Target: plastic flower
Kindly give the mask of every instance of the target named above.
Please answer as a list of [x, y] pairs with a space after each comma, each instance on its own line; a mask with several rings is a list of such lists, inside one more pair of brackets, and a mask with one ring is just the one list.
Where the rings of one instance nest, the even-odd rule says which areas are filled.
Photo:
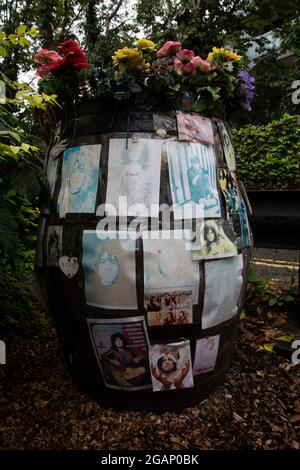
[[197, 70], [200, 70], [206, 74], [211, 71], [211, 66], [208, 60], [203, 60], [200, 56], [196, 56], [190, 61], [195, 64]]
[[235, 52], [228, 50], [223, 49], [225, 48], [219, 48], [213, 47], [213, 51], [208, 54], [208, 60], [209, 62], [213, 62], [215, 60], [221, 59], [224, 61], [228, 61], [237, 62], [241, 60], [242, 56], [235, 53]]
[[176, 57], [174, 60], [173, 66], [175, 71], [179, 76], [183, 75], [184, 69], [184, 64]]
[[160, 50], [157, 52], [157, 57], [165, 57], [167, 56], [176, 54], [179, 51], [181, 47], [181, 43], [178, 41], [166, 41]]
[[155, 48], [155, 43], [152, 41], [145, 38], [142, 38], [138, 40], [137, 44], [138, 48], [142, 50], [142, 51], [149, 52], [153, 51]]
[[245, 100], [242, 102], [242, 106], [248, 111], [252, 111], [251, 104], [254, 98], [255, 94], [255, 88], [254, 84], [255, 80], [255, 77], [251, 76], [246, 70], [242, 70], [239, 74], [239, 76], [242, 80], [242, 82], [240, 86], [240, 92]]
[[41, 49], [34, 57], [34, 62], [40, 64], [37, 70], [37, 74], [42, 77], [48, 73], [52, 73], [56, 75], [61, 73], [66, 63], [66, 59], [55, 51], [45, 49]]
[[64, 43], [59, 44], [58, 48], [62, 56], [64, 56], [68, 65], [72, 68], [79, 70], [88, 68], [89, 66], [86, 53], [81, 49], [77, 41], [72, 39], [62, 42]]
[[124, 63], [129, 60], [132, 61], [136, 61], [137, 63], [142, 60], [143, 56], [141, 51], [138, 50], [138, 48], [131, 48], [125, 47], [122, 49], [118, 49], [114, 54], [112, 57], [114, 65], [117, 65], [121, 63]]
[[193, 50], [184, 49], [180, 49], [176, 54], [177, 58], [183, 62], [187, 62], [191, 61], [191, 60], [194, 56], [195, 55]]
[[184, 72], [188, 74], [193, 75], [196, 73], [196, 65], [192, 62], [191, 61], [185, 64], [184, 65]]

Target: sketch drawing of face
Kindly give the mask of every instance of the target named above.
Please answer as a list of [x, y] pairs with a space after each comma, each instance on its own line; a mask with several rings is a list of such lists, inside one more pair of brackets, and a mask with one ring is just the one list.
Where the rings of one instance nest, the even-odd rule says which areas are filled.
[[74, 164], [70, 178], [70, 183], [71, 193], [74, 194], [78, 192], [83, 188], [86, 178], [86, 173], [85, 168], [83, 163], [82, 165], [78, 159], [77, 159]]
[[117, 256], [112, 253], [105, 251], [100, 257], [98, 272], [101, 280], [101, 284], [105, 286], [113, 285], [116, 281], [119, 275], [120, 267], [119, 262]]

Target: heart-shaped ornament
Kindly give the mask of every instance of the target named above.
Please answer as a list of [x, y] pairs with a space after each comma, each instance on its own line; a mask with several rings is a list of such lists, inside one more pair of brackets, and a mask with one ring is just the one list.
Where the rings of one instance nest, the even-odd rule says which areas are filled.
[[77, 272], [79, 267], [78, 259], [75, 257], [71, 258], [67, 256], [63, 256], [59, 258], [59, 266], [63, 273], [69, 278], [71, 278], [76, 275]]

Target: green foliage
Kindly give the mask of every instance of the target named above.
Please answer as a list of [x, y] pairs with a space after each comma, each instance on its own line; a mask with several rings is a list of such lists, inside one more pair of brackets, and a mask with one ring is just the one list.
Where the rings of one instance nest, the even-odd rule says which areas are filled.
[[[42, 170], [42, 166], [39, 156], [37, 143], [41, 144], [38, 138], [31, 133], [33, 122], [33, 112], [37, 109], [45, 110], [47, 106], [56, 104], [56, 95], [37, 94], [30, 85], [10, 80], [0, 71], [0, 77], [5, 83], [8, 97], [0, 102], [0, 170], [1, 174], [0, 181], [0, 251], [3, 256], [15, 256], [15, 248], [19, 239], [25, 236], [30, 222], [30, 211], [35, 212], [38, 205], [38, 197], [45, 187], [45, 180]], [[0, 33], [1, 48], [0, 55], [7, 57], [15, 50], [30, 45], [28, 37], [36, 37], [37, 31], [33, 28], [27, 30], [25, 25], [20, 25], [15, 34]]]
[[297, 124], [297, 117], [286, 114], [281, 119], [273, 121], [265, 125], [250, 125], [237, 129], [232, 129], [232, 134], [234, 146], [237, 156], [237, 161], [239, 172], [239, 176], [245, 185], [246, 189], [258, 189], [256, 190], [299, 188], [300, 182], [300, 128]]
[[0, 302], [1, 306], [0, 323], [0, 329], [4, 330], [14, 329], [14, 332], [25, 328], [40, 327], [48, 324], [49, 320], [41, 310], [39, 305], [34, 299], [28, 290], [24, 282], [25, 278], [32, 272], [33, 268], [35, 251], [33, 248], [34, 244], [34, 240], [29, 244], [27, 239], [26, 245], [18, 243], [16, 247], [14, 261], [5, 257], [0, 257]]
[[287, 290], [280, 289], [268, 284], [267, 280], [262, 276], [258, 274], [254, 271], [251, 271], [249, 275], [248, 280], [246, 292], [246, 309], [248, 304], [257, 304], [261, 308], [265, 306], [270, 307], [281, 309], [281, 310], [286, 307], [295, 302], [297, 297], [297, 286], [292, 286]]

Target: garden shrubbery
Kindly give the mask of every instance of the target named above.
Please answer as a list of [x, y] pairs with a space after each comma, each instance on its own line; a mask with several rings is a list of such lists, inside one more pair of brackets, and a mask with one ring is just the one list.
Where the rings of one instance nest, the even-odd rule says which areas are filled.
[[247, 189], [266, 190], [273, 189], [280, 190], [300, 188], [300, 126], [297, 125], [297, 117], [286, 114], [284, 114], [281, 119], [272, 121], [265, 125], [250, 125], [232, 130], [232, 135], [234, 147], [236, 152], [239, 175], [244, 184]]

